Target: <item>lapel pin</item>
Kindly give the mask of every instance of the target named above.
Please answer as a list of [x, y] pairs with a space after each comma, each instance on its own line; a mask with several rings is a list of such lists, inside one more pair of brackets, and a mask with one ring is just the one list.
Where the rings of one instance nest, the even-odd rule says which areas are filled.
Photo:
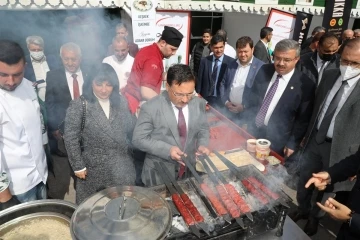
[[293, 85], [292, 87], [291, 85], [291, 89], [294, 89]]

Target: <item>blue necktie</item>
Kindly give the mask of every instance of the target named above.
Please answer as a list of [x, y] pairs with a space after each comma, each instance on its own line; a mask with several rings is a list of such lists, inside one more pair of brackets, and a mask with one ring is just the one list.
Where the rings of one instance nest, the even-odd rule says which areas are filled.
[[210, 95], [212, 96], [216, 96], [215, 88], [216, 88], [218, 68], [218, 63], [219, 59], [217, 58], [215, 58], [215, 61], [211, 76], [211, 86]]

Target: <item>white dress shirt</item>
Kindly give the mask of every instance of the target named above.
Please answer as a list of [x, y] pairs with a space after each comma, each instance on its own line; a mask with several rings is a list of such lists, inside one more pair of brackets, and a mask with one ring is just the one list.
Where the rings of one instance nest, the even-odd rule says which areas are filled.
[[115, 55], [110, 56], [105, 58], [102, 63], [106, 63], [112, 66], [116, 72], [119, 81], [120, 89], [124, 88], [126, 86], [132, 67], [134, 60], [135, 59], [128, 54], [124, 60], [119, 62]]
[[[72, 74], [74, 74], [67, 71], [65, 71], [66, 76], [68, 85], [70, 92], [72, 100], [74, 99], [73, 88], [73, 79]], [[81, 96], [82, 94], [82, 89], [84, 82], [82, 72], [79, 68], [75, 74], [77, 75], [77, 79], [79, 87], [79, 92]]]
[[238, 66], [235, 75], [234, 80], [231, 87], [229, 98], [232, 103], [237, 104], [241, 104], [242, 102], [242, 98], [247, 78], [253, 59], [253, 57], [248, 64], [244, 65], [241, 64], [239, 60], [237, 60]]
[[[282, 76], [279, 80], [279, 83], [276, 91], [274, 96], [273, 97], [268, 109], [264, 122], [264, 125], [267, 126], [270, 118], [282, 95], [286, 88], [295, 70], [293, 69], [292, 71], [287, 74], [283, 75]], [[268, 87], [265, 96], [264, 94], [264, 99], [265, 97], [270, 88], [276, 80], [278, 74], [275, 70], [275, 72]]]
[[319, 53], [317, 53], [317, 63], [316, 63], [318, 74], [319, 72], [318, 77], [318, 86], [319, 86], [324, 70], [329, 63], [329, 61], [325, 61], [320, 58]]
[[[32, 64], [36, 80], [36, 81], [41, 80], [46, 80], [46, 75], [49, 70], [50, 70], [46, 60], [46, 58], [45, 58], [41, 61], [36, 61], [30, 57], [31, 59], [31, 64]], [[46, 87], [46, 81], [45, 83], [41, 83], [37, 85], [38, 93], [38, 95], [42, 101], [45, 101]]]
[[40, 108], [37, 97], [31, 82], [25, 79], [23, 79], [20, 85], [13, 91], [8, 91], [0, 89], [0, 173], [6, 173], [7, 177], [10, 182], [9, 189], [12, 194], [16, 195], [24, 193], [31, 189], [41, 182], [46, 183], [48, 173], [45, 153], [43, 146], [42, 127], [40, 113]]
[[[182, 110], [186, 124], [187, 132], [188, 130], [189, 110], [188, 105], [185, 105], [182, 109]], [[179, 111], [175, 105], [171, 102], [177, 123], [178, 123], [178, 117]]]
[[[360, 77], [360, 76], [357, 77], [347, 81], [347, 85], [345, 86], [344, 91], [336, 110], [332, 119], [327, 133], [327, 137], [332, 138], [333, 136], [334, 125], [336, 117], [339, 112], [350, 95], [355, 87]], [[335, 83], [328, 96], [323, 107], [319, 116], [319, 120], [318, 123], [317, 128], [318, 130], [320, 126], [326, 112], [332, 100], [337, 92], [340, 88], [342, 84], [342, 76], [339, 76], [339, 77]]]

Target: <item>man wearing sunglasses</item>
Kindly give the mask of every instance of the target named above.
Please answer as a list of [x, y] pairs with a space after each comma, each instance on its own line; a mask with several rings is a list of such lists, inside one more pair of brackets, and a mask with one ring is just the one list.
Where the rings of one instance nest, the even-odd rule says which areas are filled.
[[[309, 219], [304, 229], [305, 233], [311, 236], [317, 232], [320, 214], [320, 210], [315, 203], [311, 203], [314, 187], [305, 188], [306, 181], [312, 177], [312, 173], [316, 173], [322, 171], [326, 171], [340, 160], [356, 153], [359, 147], [360, 141], [360, 130], [359, 126], [360, 118], [360, 85], [359, 81], [360, 77], [360, 38], [356, 38], [348, 41], [344, 47], [341, 57], [340, 64], [340, 68], [328, 70], [324, 72], [323, 79], [318, 87], [314, 104], [314, 108], [305, 138], [302, 155], [300, 161], [300, 175], [297, 190], [297, 200], [299, 204], [298, 210], [288, 215], [295, 221], [302, 219]], [[327, 188], [327, 192], [350, 191], [355, 182], [345, 181]], [[318, 193], [316, 201], [320, 201], [323, 197], [323, 193]]]
[[201, 98], [194, 96], [195, 90], [195, 78], [189, 66], [181, 64], [176, 64], [169, 68], [167, 75], [167, 80], [166, 91], [142, 105], [136, 126], [134, 130], [132, 144], [142, 151], [146, 152], [146, 156], [142, 173], [142, 179], [146, 186], [154, 186], [164, 183], [155, 168], [154, 162], [163, 162], [171, 173], [174, 179], [182, 179], [188, 177], [190, 173], [186, 169], [182, 161], [182, 157], [187, 156], [194, 165], [195, 163], [195, 154], [209, 154], [207, 147], [209, 140], [209, 128], [205, 111], [206, 102]]

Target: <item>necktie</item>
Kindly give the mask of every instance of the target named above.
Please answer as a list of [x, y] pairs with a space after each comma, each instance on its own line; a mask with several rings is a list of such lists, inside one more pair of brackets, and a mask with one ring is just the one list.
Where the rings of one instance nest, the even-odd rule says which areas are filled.
[[[178, 130], [180, 138], [180, 142], [182, 146], [182, 150], [184, 150], [187, 136], [187, 133], [186, 124], [183, 112], [181, 107], [177, 107], [178, 111], [179, 109], [178, 118]], [[181, 165], [180, 164], [180, 168], [178, 173], [178, 177], [181, 178], [185, 171], [185, 166]]]
[[325, 141], [328, 130], [335, 113], [338, 105], [344, 92], [344, 90], [347, 85], [347, 81], [342, 81], [342, 85], [341, 86], [330, 103], [330, 104], [323, 118], [317, 133], [316, 136], [316, 141], [319, 145]]
[[269, 107], [272, 100], [275, 94], [278, 87], [279, 81], [279, 80], [282, 76], [278, 74], [273, 84], [270, 88], [264, 99], [261, 107], [256, 117], [255, 122], [257, 127], [260, 127], [264, 125], [264, 121]]
[[78, 99], [80, 97], [80, 93], [79, 86], [77, 79], [77, 74], [72, 74], [73, 80], [73, 99]]
[[211, 81], [210, 96], [216, 96], [215, 88], [216, 88], [218, 68], [218, 63], [219, 59], [215, 58], [215, 61], [211, 76]]

